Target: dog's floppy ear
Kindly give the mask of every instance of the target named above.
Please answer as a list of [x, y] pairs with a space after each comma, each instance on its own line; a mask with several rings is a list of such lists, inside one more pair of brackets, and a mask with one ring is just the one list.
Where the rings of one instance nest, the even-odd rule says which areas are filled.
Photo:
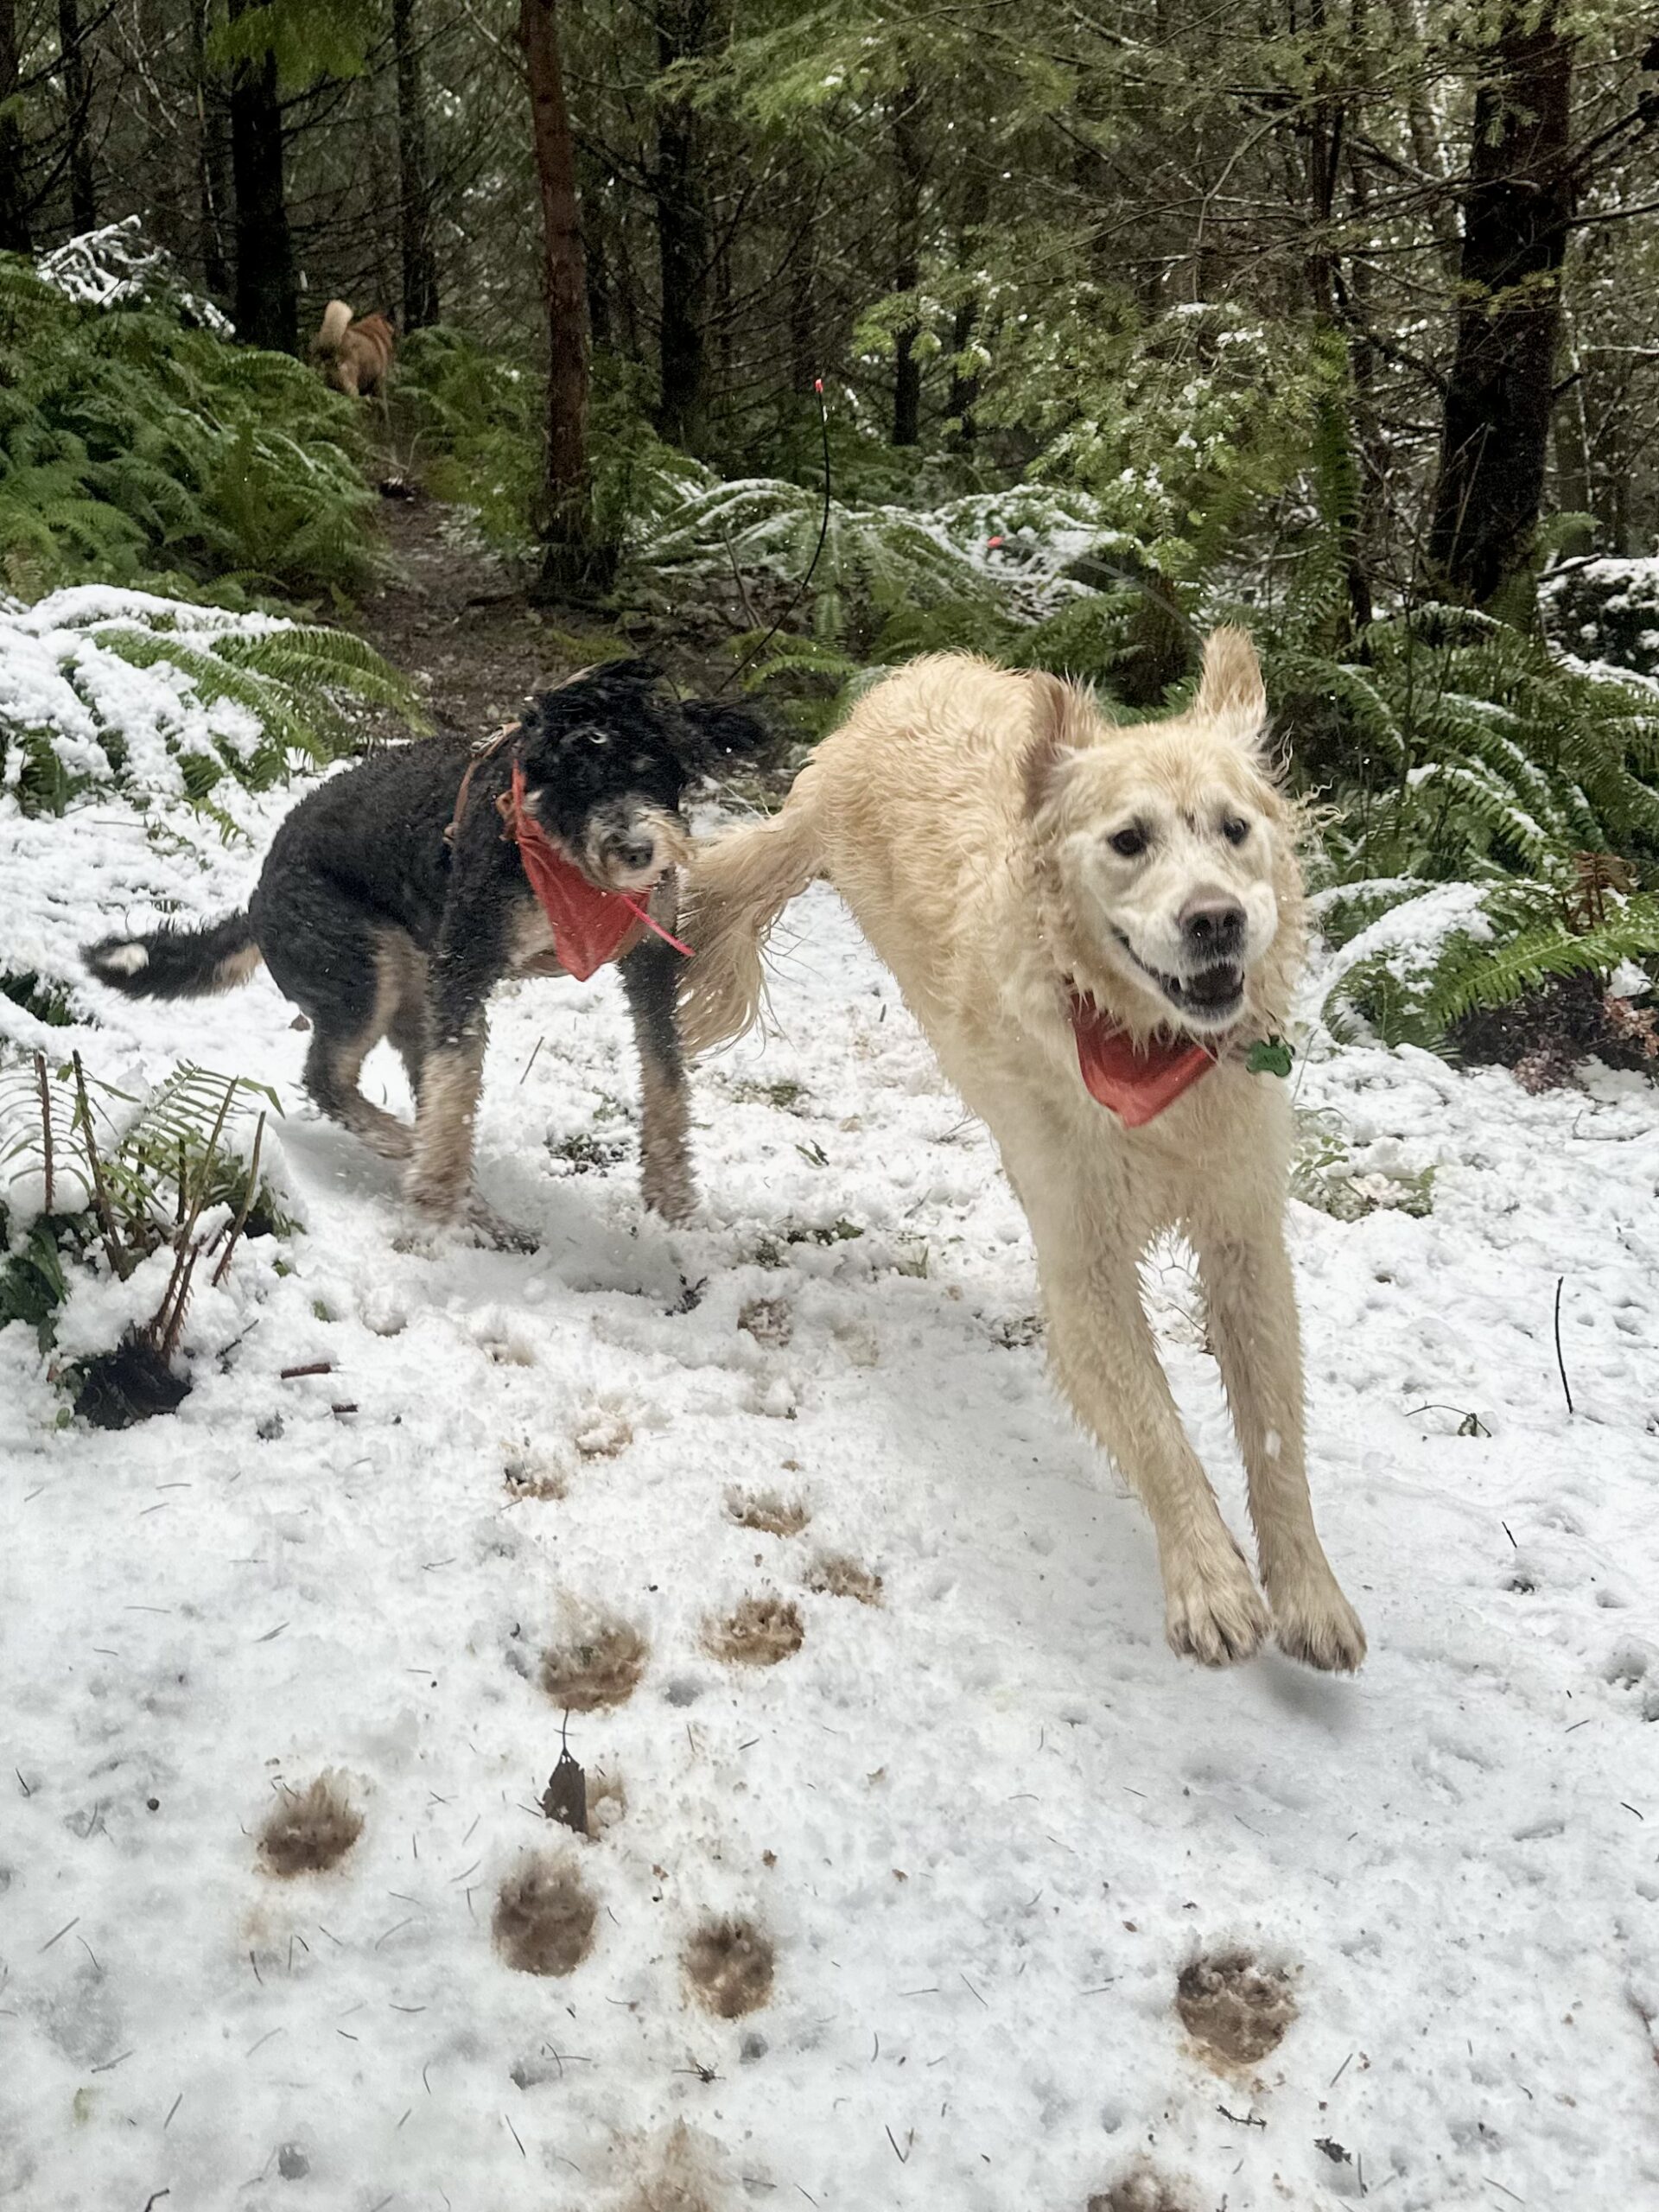
[[1023, 766], [1027, 811], [1034, 817], [1052, 798], [1056, 777], [1067, 756], [1088, 746], [1095, 734], [1092, 710], [1086, 696], [1073, 684], [1047, 672], [1033, 671], [1027, 676], [1033, 699], [1032, 733]]
[[1265, 687], [1258, 658], [1249, 635], [1241, 628], [1222, 627], [1211, 632], [1205, 645], [1202, 676], [1194, 711], [1223, 722], [1229, 733], [1249, 743], [1257, 740], [1267, 719]]

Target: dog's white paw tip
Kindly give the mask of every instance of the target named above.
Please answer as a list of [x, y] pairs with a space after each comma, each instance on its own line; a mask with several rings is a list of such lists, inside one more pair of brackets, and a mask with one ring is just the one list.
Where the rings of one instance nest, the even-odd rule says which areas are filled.
[[1288, 1609], [1274, 1616], [1274, 1636], [1280, 1649], [1293, 1659], [1322, 1671], [1350, 1673], [1357, 1672], [1365, 1660], [1368, 1647], [1364, 1631], [1351, 1607], [1339, 1596], [1333, 1604], [1318, 1608]]
[[1256, 1653], [1273, 1626], [1267, 1607], [1252, 1586], [1201, 1588], [1183, 1599], [1171, 1599], [1166, 1617], [1166, 1638], [1174, 1651], [1217, 1669], [1248, 1660]]

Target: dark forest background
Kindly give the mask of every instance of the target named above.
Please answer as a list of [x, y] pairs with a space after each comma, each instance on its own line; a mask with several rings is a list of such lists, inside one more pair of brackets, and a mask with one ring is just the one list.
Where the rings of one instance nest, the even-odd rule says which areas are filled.
[[[22, 595], [90, 575], [348, 603], [381, 559], [365, 480], [395, 460], [568, 607], [682, 619], [810, 735], [850, 681], [927, 645], [965, 645], [1089, 677], [1127, 711], [1179, 696], [1203, 622], [1242, 612], [1262, 642], [1296, 776], [1331, 806], [1322, 851], [1332, 883], [1395, 886], [1326, 912], [1351, 935], [1426, 883], [1479, 878], [1514, 972], [1452, 961], [1431, 1007], [1370, 974], [1354, 1002], [1394, 1033], [1439, 1039], [1469, 1003], [1654, 950], [1659, 709], [1604, 664], [1659, 674], [1659, 569], [1608, 566], [1651, 551], [1659, 526], [1659, 18], [1623, 0], [948, 0], [908, 7], [833, 0], [0, 0], [0, 249], [35, 258], [130, 216], [175, 266], [175, 324], [47, 307], [16, 262], [0, 292], [0, 564]], [[390, 411], [348, 405], [252, 364], [304, 352], [331, 296], [397, 321], [401, 353]], [[190, 326], [210, 299], [235, 323], [238, 346]], [[272, 425], [310, 456], [297, 479]]]

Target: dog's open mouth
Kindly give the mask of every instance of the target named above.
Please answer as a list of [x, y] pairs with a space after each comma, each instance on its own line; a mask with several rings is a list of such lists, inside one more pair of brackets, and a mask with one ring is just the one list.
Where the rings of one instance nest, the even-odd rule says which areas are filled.
[[1218, 963], [1185, 977], [1159, 976], [1160, 985], [1174, 1006], [1212, 1021], [1231, 1018], [1238, 1010], [1243, 996], [1244, 978], [1242, 969], [1232, 963]]
[[1120, 942], [1134, 963], [1160, 990], [1191, 1026], [1211, 1029], [1228, 1026], [1242, 1010], [1245, 980], [1243, 967], [1235, 962], [1217, 962], [1183, 976], [1165, 973], [1142, 960], [1120, 931]]

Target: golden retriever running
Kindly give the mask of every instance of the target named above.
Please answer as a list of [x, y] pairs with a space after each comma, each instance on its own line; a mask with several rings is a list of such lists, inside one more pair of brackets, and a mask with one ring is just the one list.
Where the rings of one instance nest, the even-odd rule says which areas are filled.
[[[736, 1037], [754, 1020], [762, 991], [761, 941], [787, 901], [820, 876], [830, 880], [895, 977], [950, 1080], [989, 1128], [1034, 1234], [1053, 1368], [1071, 1406], [1141, 1494], [1157, 1535], [1172, 1647], [1214, 1666], [1249, 1656], [1271, 1629], [1287, 1653], [1323, 1669], [1357, 1669], [1366, 1641], [1320, 1548], [1307, 1492], [1299, 1319], [1282, 1229], [1293, 1121], [1286, 1083], [1244, 1065], [1250, 1046], [1283, 1029], [1305, 937], [1294, 815], [1262, 760], [1265, 694], [1255, 650], [1242, 632], [1222, 630], [1208, 640], [1200, 692], [1186, 713], [1157, 724], [1114, 728], [1076, 687], [953, 654], [920, 659], [872, 690], [801, 772], [781, 813], [704, 847], [690, 874], [684, 1035], [694, 1051]], [[1265, 1605], [1181, 1425], [1141, 1300], [1137, 1266], [1151, 1240], [1173, 1227], [1193, 1246], [1247, 1477]]]
[[395, 352], [395, 334], [386, 316], [376, 312], [353, 321], [351, 308], [340, 300], [328, 302], [311, 353], [328, 385], [348, 396], [371, 397], [383, 391]]

